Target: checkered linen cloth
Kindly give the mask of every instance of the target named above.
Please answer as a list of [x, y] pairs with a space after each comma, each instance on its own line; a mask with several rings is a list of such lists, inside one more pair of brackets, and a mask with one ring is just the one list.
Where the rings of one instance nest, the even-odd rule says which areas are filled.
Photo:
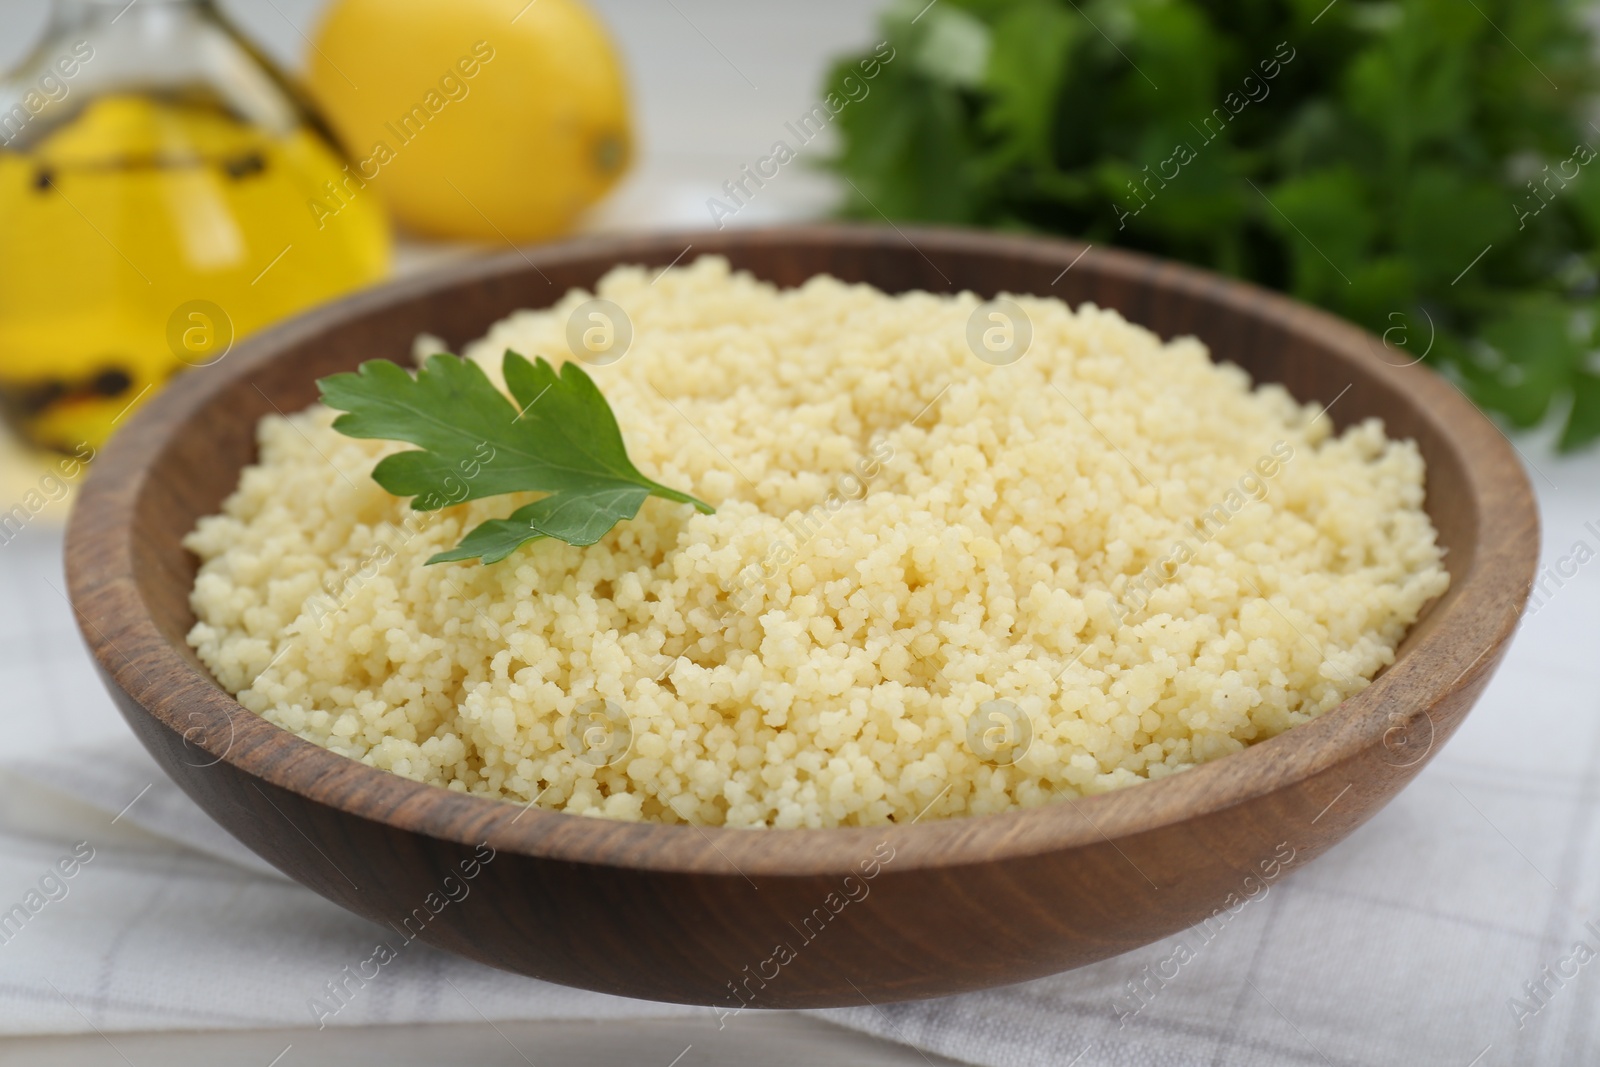
[[[1548, 597], [1525, 623], [1507, 660], [1468, 722], [1405, 792], [1351, 838], [1303, 869], [1291, 868], [1222, 922], [1053, 979], [941, 1000], [828, 1011], [829, 1020], [975, 1064], [1096, 1067], [1385, 1065], [1467, 1067], [1531, 1064], [1587, 1067], [1600, 1062], [1600, 648], [1600, 560], [1574, 565], [1578, 541], [1600, 553], [1600, 454], [1559, 461], [1527, 443], [1543, 508]], [[117, 717], [78, 641], [60, 572], [59, 516], [46, 515], [0, 552], [0, 708], [7, 742], [0, 757], [0, 913], [19, 903], [39, 905], [15, 932], [0, 926], [0, 1034], [372, 1024], [398, 1022], [666, 1016], [701, 1010], [623, 1000], [504, 974], [415, 943], [328, 1018], [310, 1007], [388, 932], [287, 881], [228, 837], [163, 776]]]

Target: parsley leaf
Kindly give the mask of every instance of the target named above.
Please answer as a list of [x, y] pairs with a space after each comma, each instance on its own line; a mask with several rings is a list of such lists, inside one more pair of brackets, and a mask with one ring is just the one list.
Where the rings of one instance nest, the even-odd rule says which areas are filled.
[[688, 504], [709, 515], [713, 509], [702, 501], [646, 478], [629, 460], [615, 416], [592, 380], [575, 362], [565, 363], [559, 372], [541, 356], [535, 364], [508, 349], [502, 368], [511, 400], [473, 362], [446, 354], [430, 356], [415, 375], [387, 360], [367, 361], [356, 371], [319, 380], [323, 404], [343, 412], [332, 426], [348, 437], [402, 441], [419, 447], [383, 458], [371, 473], [375, 481], [392, 495], [413, 497], [412, 508], [425, 511], [510, 492], [544, 492], [550, 494], [502, 519], [489, 520], [469, 532], [455, 549], [434, 555], [429, 564], [480, 558], [487, 564], [504, 559], [523, 544], [548, 536], [579, 547], [594, 544], [618, 522], [634, 518], [648, 495]]

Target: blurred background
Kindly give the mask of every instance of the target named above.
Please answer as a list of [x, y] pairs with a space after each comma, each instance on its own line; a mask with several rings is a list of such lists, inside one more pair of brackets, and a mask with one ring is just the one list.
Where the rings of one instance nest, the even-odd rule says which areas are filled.
[[55, 453], [89, 455], [130, 410], [176, 373], [223, 358], [234, 342], [281, 318], [391, 276], [470, 254], [589, 232], [754, 225], [816, 217], [919, 221], [1062, 234], [1190, 261], [1288, 292], [1357, 321], [1382, 338], [1390, 362], [1428, 361], [1508, 427], [1544, 432], [1562, 452], [1600, 440], [1599, 181], [1586, 173], [1600, 143], [1591, 6], [1565, 1], [1458, 3], [1453, 0], [1279, 0], [1241, 5], [1189, 0], [1077, 4], [1062, 0], [899, 0], [895, 3], [732, 4], [705, 0], [475, 0], [454, 4], [369, 0], [2, 0], [0, 180], [0, 406], [14, 435]]
[[[595, 0], [587, 5], [611, 36], [626, 79], [635, 145], [633, 165], [588, 225], [600, 229], [638, 225], [707, 226], [706, 198], [722, 195], [720, 184], [767, 150], [786, 122], [815, 106], [830, 62], [841, 52], [874, 44], [877, 19], [888, 0], [821, 0], [803, 5], [705, 0]], [[223, 0], [216, 7], [285, 71], [301, 74], [327, 0]], [[837, 201], [834, 183], [798, 168], [766, 204], [753, 206], [747, 222], [774, 221], [829, 210]], [[0, 0], [0, 69], [11, 68], [44, 35], [52, 4], [47, 0]], [[820, 159], [833, 139], [827, 135], [809, 154]]]
[[[828, 62], [842, 48], [868, 43], [876, 5], [828, 1], [799, 8], [712, 2], [480, 4], [470, 11], [427, 4], [386, 5], [279, 0], [221, 3], [4, 0], [0, 7], [0, 69], [11, 69], [5, 96], [24, 105], [0, 118], [0, 234], [0, 396], [12, 434], [65, 454], [99, 446], [128, 407], [178, 371], [223, 357], [233, 341], [282, 317], [359, 287], [471, 253], [580, 232], [708, 226], [707, 201], [784, 133], [782, 123], [813, 108]], [[833, 143], [826, 130], [782, 176], [725, 224], [754, 225], [830, 212], [837, 183], [812, 169]], [[8, 488], [25, 490], [34, 474], [15, 447], [7, 457]], [[223, 18], [245, 47], [236, 47], [214, 18]], [[472, 55], [478, 41], [494, 58]]]

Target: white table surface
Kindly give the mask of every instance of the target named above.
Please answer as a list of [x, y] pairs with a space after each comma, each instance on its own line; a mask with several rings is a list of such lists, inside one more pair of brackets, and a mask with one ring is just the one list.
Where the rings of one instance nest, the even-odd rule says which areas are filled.
[[[719, 0], [594, 0], [617, 36], [632, 74], [640, 141], [640, 166], [587, 227], [602, 230], [706, 225], [705, 199], [742, 164], [762, 153], [789, 117], [809, 107], [827, 56], [871, 40], [874, 4], [827, 0], [796, 4]], [[106, 1064], [110, 1065], [267, 1064], [293, 1045], [293, 1065], [346, 1063], [621, 1064], [665, 1067], [692, 1045], [681, 1064], [896, 1064], [948, 1062], [805, 1017], [778, 1014], [752, 1017], [726, 1032], [699, 1020], [393, 1027], [364, 1031], [289, 1031], [14, 1039], [0, 1043], [0, 1065]], [[1565, 585], [1536, 623], [1530, 622], [1481, 707], [1412, 788], [1442, 789], [1469, 779], [1488, 810], [1480, 835], [1462, 848], [1504, 848], [1508, 885], [1527, 872], [1515, 870], [1529, 829], [1517, 824], [1515, 786], [1500, 797], [1496, 783], [1541, 767], [1559, 778], [1589, 770], [1600, 740], [1600, 659], [1592, 646], [1600, 628], [1600, 564], [1591, 564]], [[49, 751], [124, 730], [88, 666], [61, 590], [58, 555], [64, 504], [48, 508], [22, 538], [0, 548], [0, 724], [7, 754]], [[1600, 516], [1600, 453], [1558, 460], [1536, 439], [1519, 439], [1542, 501], [1546, 562], [1566, 552]], [[224, 0], [224, 5], [275, 54], [292, 64], [316, 14], [317, 0]], [[743, 224], [812, 215], [824, 211], [834, 190], [824, 177], [791, 166], [737, 222]], [[72, 811], [41, 810], [0, 783], [0, 829], [44, 836], [72, 823]], [[0, 64], [17, 54], [43, 14], [44, 0], [0, 0]], [[472, 250], [408, 245], [403, 262], [408, 269]], [[1525, 742], [1508, 744], [1507, 715], [1526, 721]], [[13, 461], [0, 480], [9, 501], [21, 474]], [[1585, 794], [1574, 818], [1587, 821], [1596, 803]], [[1600, 1006], [1592, 974], [1578, 995]], [[1525, 975], [1504, 975], [1508, 991]]]

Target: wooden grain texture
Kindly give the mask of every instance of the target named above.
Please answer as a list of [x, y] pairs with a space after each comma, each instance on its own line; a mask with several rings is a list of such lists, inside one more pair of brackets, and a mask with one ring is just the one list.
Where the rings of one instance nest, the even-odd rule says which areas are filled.
[[[353, 911], [441, 947], [508, 970], [615, 994], [733, 1008], [848, 1005], [947, 994], [1051, 974], [1141, 946], [1206, 918], [1287, 848], [1295, 869], [1341, 839], [1395, 795], [1460, 724], [1504, 652], [1528, 593], [1538, 553], [1537, 515], [1528, 482], [1509, 444], [1453, 387], [1349, 324], [1276, 295], [1191, 268], [1070, 242], [942, 230], [822, 227], [583, 240], [481, 261], [359, 295], [257, 336], [217, 365], [184, 376], [132, 419], [98, 461], [72, 516], [67, 551], [71, 597], [101, 673], [135, 731], [177, 782], [220, 823], [287, 874]], [[786, 286], [823, 272], [886, 289], [1034, 293], [1108, 306], [1166, 336], [1193, 334], [1261, 380], [1281, 382], [1300, 400], [1329, 404], [1336, 424], [1381, 415], [1391, 434], [1416, 439], [1428, 463], [1427, 507], [1447, 548], [1453, 585], [1403, 643], [1396, 663], [1363, 692], [1310, 724], [1181, 775], [1115, 793], [1006, 814], [869, 829], [759, 831], [609, 823], [456, 794], [372, 769], [308, 743], [243, 710], [210, 677], [184, 643], [196, 561], [179, 544], [198, 518], [215, 511], [253, 455], [258, 417], [311, 403], [317, 378], [375, 357], [406, 359], [414, 335], [427, 331], [459, 346], [514, 309], [544, 306], [622, 262], [664, 267], [691, 246]], [[492, 850], [461, 901], [434, 908], [463, 862]]]

